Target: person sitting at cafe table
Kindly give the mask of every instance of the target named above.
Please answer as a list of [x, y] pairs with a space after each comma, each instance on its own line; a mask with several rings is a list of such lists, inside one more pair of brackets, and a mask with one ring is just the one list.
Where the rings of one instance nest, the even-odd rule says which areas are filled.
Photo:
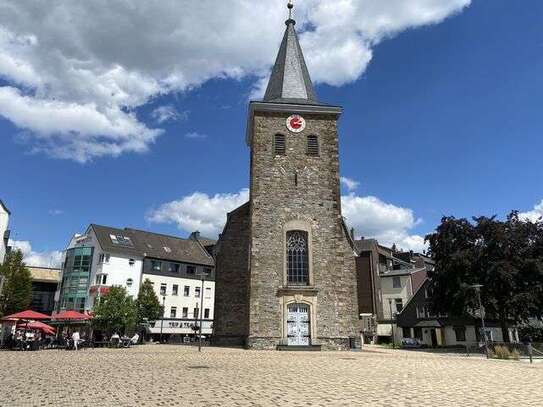
[[120, 337], [118, 333], [116, 332], [115, 331], [111, 337], [111, 343], [114, 345], [118, 346], [120, 342]]

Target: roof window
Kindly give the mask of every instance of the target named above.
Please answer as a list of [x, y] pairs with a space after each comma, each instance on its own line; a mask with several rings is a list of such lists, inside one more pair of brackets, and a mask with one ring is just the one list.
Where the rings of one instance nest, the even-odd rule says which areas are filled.
[[127, 247], [134, 247], [134, 246], [130, 238], [126, 236], [122, 235], [118, 235], [110, 234], [110, 238], [113, 244], [115, 245]]

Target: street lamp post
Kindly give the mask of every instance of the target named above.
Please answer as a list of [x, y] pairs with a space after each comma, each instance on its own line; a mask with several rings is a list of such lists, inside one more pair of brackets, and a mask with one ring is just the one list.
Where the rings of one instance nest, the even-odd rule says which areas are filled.
[[199, 315], [200, 319], [199, 328], [199, 344], [198, 348], [199, 352], [201, 352], [202, 342], [202, 334], [203, 314], [203, 307], [204, 289], [204, 285], [205, 277], [202, 273], [201, 283], [202, 283], [200, 296], [201, 298], [201, 303]]
[[165, 302], [166, 296], [163, 296], [163, 302], [162, 306], [163, 310], [163, 314], [161, 320], [160, 337], [160, 342], [162, 345], [163, 335], [163, 326], [165, 311]]
[[391, 333], [392, 341], [392, 345], [393, 349], [395, 349], [395, 345], [394, 328], [393, 320], [392, 307], [392, 299], [389, 299], [388, 302], [389, 302], [390, 318], [391, 324], [391, 328], [392, 332]]
[[478, 284], [474, 284], [476, 285], [472, 285], [469, 287], [475, 289], [479, 306], [481, 319], [482, 328], [483, 334], [483, 338], [485, 346], [486, 357], [488, 358], [489, 356], [489, 351], [487, 338], [485, 325], [484, 314], [484, 308], [482, 304], [480, 291], [483, 286], [484, 285]]
[[204, 287], [205, 277], [209, 274], [205, 271], [204, 271], [197, 273], [201, 278], [201, 288], [200, 297], [199, 326], [199, 340], [198, 351], [201, 352], [202, 344], [202, 336], [203, 314], [203, 307], [204, 291]]

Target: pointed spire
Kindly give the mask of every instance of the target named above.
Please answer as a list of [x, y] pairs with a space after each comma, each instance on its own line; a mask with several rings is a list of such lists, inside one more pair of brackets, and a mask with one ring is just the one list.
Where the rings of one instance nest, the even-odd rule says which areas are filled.
[[290, 0], [288, 5], [289, 13], [289, 18], [286, 22], [287, 27], [281, 45], [270, 79], [263, 101], [275, 102], [313, 104], [318, 104], [317, 98], [312, 83], [299, 42], [295, 28], [296, 21], [292, 19], [293, 4]]

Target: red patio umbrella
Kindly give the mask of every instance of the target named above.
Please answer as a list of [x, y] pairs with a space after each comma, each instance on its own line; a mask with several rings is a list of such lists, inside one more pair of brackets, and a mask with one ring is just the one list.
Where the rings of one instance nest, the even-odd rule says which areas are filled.
[[25, 324], [25, 328], [30, 329], [36, 330], [40, 330], [46, 333], [52, 334], [52, 336], [55, 332], [55, 328], [44, 323], [39, 321], [34, 321], [32, 322], [27, 323], [29, 324]]
[[53, 320], [58, 321], [86, 321], [91, 319], [93, 318], [89, 315], [77, 312], [78, 311], [68, 310], [70, 311], [65, 311], [60, 313], [53, 316]]
[[51, 316], [30, 310], [26, 310], [21, 312], [6, 316], [6, 317], [2, 318], [2, 320], [12, 320], [10, 321], [17, 320], [23, 320], [27, 321], [36, 320], [47, 320], [51, 319]]

